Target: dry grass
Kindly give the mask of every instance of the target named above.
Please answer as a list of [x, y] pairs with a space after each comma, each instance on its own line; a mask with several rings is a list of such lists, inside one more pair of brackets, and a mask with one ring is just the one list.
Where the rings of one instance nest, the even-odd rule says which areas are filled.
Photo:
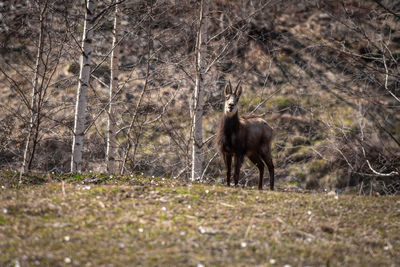
[[17, 190], [3, 177], [0, 181], [5, 187], [0, 190], [0, 266], [13, 266], [16, 262], [23, 266], [39, 265], [44, 266], [74, 265], [79, 266], [202, 266], [267, 266], [272, 265], [283, 266], [287, 264], [294, 266], [340, 265], [351, 266], [357, 265], [390, 266], [400, 265], [400, 197], [367, 197], [326, 193], [306, 193], [257, 191], [252, 189], [232, 188], [214, 184], [185, 183], [179, 180], [142, 177], [123, 177], [124, 181], [100, 177], [60, 177], [50, 176], [37, 185], [26, 184]]

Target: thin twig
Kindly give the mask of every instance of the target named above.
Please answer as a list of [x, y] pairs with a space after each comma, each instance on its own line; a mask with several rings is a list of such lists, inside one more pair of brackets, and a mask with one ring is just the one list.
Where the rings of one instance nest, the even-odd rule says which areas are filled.
[[215, 159], [218, 154], [218, 152], [216, 152], [211, 158], [208, 162], [203, 171], [201, 176], [200, 181], [202, 181], [207, 170], [211, 162]]

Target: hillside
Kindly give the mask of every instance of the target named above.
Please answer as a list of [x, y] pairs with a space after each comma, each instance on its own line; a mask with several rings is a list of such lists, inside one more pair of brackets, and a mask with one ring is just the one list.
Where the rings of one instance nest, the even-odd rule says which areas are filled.
[[229, 188], [213, 183], [186, 183], [178, 179], [138, 176], [113, 177], [94, 175], [79, 176], [37, 175], [24, 179], [22, 186], [19, 190], [14, 187], [12, 173], [1, 173], [0, 212], [0, 266], [124, 266], [129, 265], [152, 266], [297, 266], [395, 266], [400, 264], [400, 198], [345, 195], [332, 192], [320, 193], [307, 192], [299, 193], [287, 191], [264, 192], [247, 188]]
[[[233, 1], [217, 0], [210, 3], [206, 62], [210, 67], [205, 75], [205, 102], [203, 128], [203, 139], [209, 141], [202, 146], [204, 157], [204, 181], [223, 181], [224, 171], [222, 161], [216, 153], [214, 138], [223, 103], [223, 87], [230, 80], [235, 86], [240, 79], [243, 85], [243, 95], [239, 102], [241, 115], [262, 115], [274, 128], [273, 157], [275, 162], [277, 181], [281, 186], [296, 186], [301, 189], [330, 190], [364, 193], [395, 194], [400, 192], [400, 102], [399, 75], [400, 40], [399, 1], [286, 1], [284, 6], [278, 1]], [[121, 7], [120, 88], [116, 95], [118, 158], [120, 164], [128, 150], [129, 156], [124, 172], [186, 179], [190, 176], [191, 154], [191, 116], [195, 71], [195, 44], [199, 12], [199, 1], [135, 1], [124, 1]], [[43, 67], [39, 71], [42, 89], [41, 118], [32, 172], [69, 173], [74, 114], [79, 67], [79, 57], [84, 17], [83, 2], [74, 6], [73, 2], [48, 0], [49, 10], [45, 22]], [[38, 40], [40, 6], [22, 1], [15, 1], [10, 5], [0, 0], [2, 18], [0, 33], [0, 95], [4, 100], [0, 105], [0, 169], [16, 171], [21, 165], [29, 121], [29, 106]], [[87, 111], [87, 129], [84, 146], [84, 172], [105, 173], [108, 88], [110, 81], [110, 54], [113, 22], [112, 1], [99, 1], [95, 14], [100, 14], [94, 29], [92, 73]], [[247, 160], [242, 170], [241, 184], [252, 186], [257, 176], [257, 170]]]

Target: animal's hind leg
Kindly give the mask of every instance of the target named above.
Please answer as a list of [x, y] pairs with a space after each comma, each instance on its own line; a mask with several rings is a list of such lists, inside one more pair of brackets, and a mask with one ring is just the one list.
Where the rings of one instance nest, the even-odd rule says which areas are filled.
[[248, 158], [256, 165], [259, 170], [259, 174], [258, 187], [259, 190], [262, 190], [263, 179], [264, 171], [264, 164], [261, 158], [257, 155], [253, 155]]
[[262, 153], [262, 158], [264, 162], [265, 162], [267, 166], [269, 171], [270, 183], [270, 190], [274, 190], [274, 165], [272, 160], [272, 156], [270, 150], [267, 151], [269, 152], [266, 152]]
[[232, 156], [226, 153], [223, 156], [225, 165], [227, 169], [226, 173], [226, 177], [227, 185], [230, 186], [231, 169], [232, 163]]
[[244, 159], [244, 156], [242, 155], [235, 155], [235, 169], [233, 179], [234, 177], [234, 183], [236, 187], [238, 184], [240, 172], [240, 169]]

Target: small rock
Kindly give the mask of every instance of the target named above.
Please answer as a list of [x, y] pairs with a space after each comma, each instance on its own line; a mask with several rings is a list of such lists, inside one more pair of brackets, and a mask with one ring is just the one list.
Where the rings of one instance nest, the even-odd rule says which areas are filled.
[[336, 194], [336, 192], [334, 191], [330, 191], [326, 194], [329, 196], [335, 196]]
[[105, 208], [105, 204], [101, 201], [98, 202], [98, 203], [100, 207], [104, 209]]
[[200, 233], [203, 234], [215, 235], [216, 234], [220, 233], [222, 232], [217, 229], [210, 227], [199, 226], [198, 228]]

